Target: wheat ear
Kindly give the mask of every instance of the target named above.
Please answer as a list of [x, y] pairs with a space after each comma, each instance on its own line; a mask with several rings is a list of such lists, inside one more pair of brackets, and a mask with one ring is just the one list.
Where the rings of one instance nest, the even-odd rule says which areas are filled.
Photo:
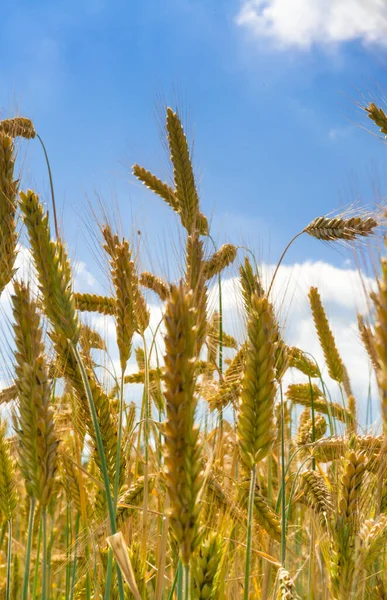
[[243, 461], [248, 469], [252, 469], [258, 462], [268, 454], [276, 436], [276, 431], [274, 419], [274, 402], [276, 393], [275, 374], [276, 328], [271, 306], [266, 298], [260, 298], [253, 293], [251, 300], [251, 309], [247, 325], [248, 343], [242, 386], [241, 397], [239, 401], [237, 429], [240, 453]]
[[387, 117], [383, 110], [379, 108], [372, 102], [365, 109], [369, 118], [374, 121], [374, 122], [379, 128], [381, 132], [387, 135]]
[[181, 283], [179, 287], [172, 287], [170, 298], [167, 303], [165, 315], [165, 393], [167, 418], [164, 428], [164, 452], [166, 485], [170, 499], [170, 522], [179, 546], [183, 564], [188, 565], [192, 553], [200, 542], [200, 523], [198, 498], [202, 485], [202, 463], [200, 458], [199, 431], [194, 422], [197, 401], [194, 394], [195, 384], [196, 332], [197, 313], [194, 306], [192, 290], [187, 292]]
[[32, 121], [30, 119], [21, 117], [16, 117], [11, 119], [7, 119], [0, 121], [0, 132], [4, 133], [9, 136], [13, 138], [18, 137], [23, 137], [27, 139], [31, 139], [36, 136], [36, 132], [33, 125]]
[[323, 216], [313, 220], [303, 231], [311, 236], [324, 241], [339, 241], [337, 240], [352, 241], [362, 237], [367, 237], [373, 234], [375, 229], [379, 223], [372, 217], [364, 217], [360, 216], [348, 218], [338, 217], [334, 218], [330, 218]]
[[204, 262], [203, 269], [203, 274], [206, 279], [210, 279], [221, 272], [225, 268], [229, 265], [233, 263], [236, 257], [237, 251], [237, 247], [233, 245], [228, 243], [220, 247], [209, 259]]
[[43, 298], [45, 313], [56, 330], [67, 339], [76, 344], [79, 337], [79, 324], [72, 292], [72, 286], [71, 269], [64, 246], [59, 239], [54, 243], [51, 239], [48, 218], [38, 197], [33, 191], [30, 190], [26, 193], [20, 192], [20, 204], [25, 224], [27, 228], [30, 244], [39, 282], [39, 288]]
[[15, 163], [14, 150], [12, 138], [4, 133], [0, 131], [0, 294], [11, 279], [13, 275], [16, 256], [17, 235], [16, 228], [16, 210], [17, 206], [16, 199], [18, 187], [18, 182], [14, 180], [14, 167]]
[[48, 378], [48, 371], [44, 355], [44, 348], [42, 338], [42, 330], [36, 304], [31, 298], [29, 290], [24, 284], [15, 282], [12, 300], [15, 323], [14, 327], [16, 348], [16, 384], [18, 389], [19, 409], [17, 424], [19, 443], [19, 458], [28, 493], [34, 496], [44, 508], [50, 500], [53, 487], [56, 468], [58, 442], [55, 431], [53, 412], [51, 406], [51, 390]]

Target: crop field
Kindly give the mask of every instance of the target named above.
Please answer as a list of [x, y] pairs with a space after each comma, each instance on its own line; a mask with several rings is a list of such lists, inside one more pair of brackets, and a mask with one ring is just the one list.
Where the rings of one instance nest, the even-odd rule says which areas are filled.
[[[16, 167], [17, 149], [42, 141], [29, 118], [0, 120], [0, 294], [10, 296], [12, 314], [1, 342], [1, 356], [10, 357], [11, 380], [0, 396], [0, 598], [16, 600], [146, 599], [151, 600], [293, 600], [378, 600], [387, 599], [387, 259], [382, 255], [375, 269], [376, 286], [368, 299], [373, 320], [358, 314], [359, 343], [364, 343], [364, 373], [372, 370], [378, 387], [379, 423], [365, 428], [358, 418], [359, 400], [351, 388], [351, 375], [340, 354], [318, 288], [310, 287], [308, 303], [326, 365], [318, 364], [307, 349], [288, 345], [272, 291], [277, 269], [267, 285], [252, 253], [228, 243], [214, 249], [208, 219], [201, 210], [189, 146], [178, 112], [166, 108], [165, 133], [173, 174], [171, 186], [137, 163], [132, 175], [175, 212], [184, 241], [180, 278], [172, 282], [140, 268], [136, 242], [124, 238], [107, 222], [99, 223], [98, 243], [110, 280], [110, 295], [87, 294], [75, 287], [71, 253], [58, 226], [51, 172], [48, 168], [52, 202], [45, 206], [36, 190], [25, 189]], [[361, 211], [314, 218], [298, 235], [314, 237], [316, 242], [366, 248], [369, 240], [382, 235], [383, 209], [365, 214]], [[230, 265], [238, 275], [244, 331], [242, 342], [231, 335], [225, 327], [222, 304], [222, 272]], [[120, 363], [116, 373], [109, 367], [109, 348], [104, 337], [89, 324], [93, 314], [113, 321]], [[15, 266], [22, 236], [28, 243], [33, 269], [24, 280]], [[375, 133], [387, 135], [387, 115], [373, 103], [365, 108]], [[159, 306], [162, 317], [153, 328], [149, 303]], [[137, 402], [127, 402], [131, 385], [142, 391]], [[294, 374], [296, 383], [283, 382], [289, 368]], [[209, 301], [210, 291], [216, 289], [216, 302]], [[135, 356], [137, 371], [127, 368]], [[329, 386], [321, 373], [329, 373]]]

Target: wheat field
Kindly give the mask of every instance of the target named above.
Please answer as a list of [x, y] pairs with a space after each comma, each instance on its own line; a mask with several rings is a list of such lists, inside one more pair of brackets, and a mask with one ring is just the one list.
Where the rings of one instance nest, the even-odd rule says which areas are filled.
[[[133, 176], [165, 202], [178, 216], [185, 241], [181, 278], [171, 283], [152, 273], [140, 271], [134, 242], [121, 237], [108, 223], [101, 223], [98, 240], [109, 271], [111, 295], [101, 296], [75, 289], [69, 251], [58, 227], [50, 168], [53, 219], [35, 191], [25, 190], [16, 170], [16, 147], [42, 141], [29, 119], [17, 117], [0, 122], [0, 294], [11, 294], [12, 317], [2, 353], [12, 347], [12, 380], [0, 395], [0, 598], [10, 599], [75, 600], [87, 599], [212, 600], [246, 599], [381, 600], [387, 598], [386, 550], [387, 528], [387, 258], [380, 258], [376, 287], [370, 298], [374, 322], [358, 315], [359, 336], [365, 348], [364, 372], [372, 369], [378, 383], [381, 420], [379, 429], [364, 430], [357, 417], [359, 399], [353, 394], [350, 374], [341, 358], [318, 288], [309, 289], [309, 306], [330, 379], [337, 388], [339, 401], [334, 401], [319, 366], [306, 349], [288, 346], [270, 292], [283, 256], [269, 285], [265, 286], [253, 258], [229, 242], [211, 252], [209, 223], [201, 208], [187, 140], [179, 115], [168, 107], [165, 124], [174, 184], [167, 184], [139, 164], [133, 167]], [[292, 241], [302, 234], [332, 244], [355, 244], [379, 234], [385, 214], [376, 213], [316, 217]], [[240, 343], [223, 328], [222, 271], [232, 263], [237, 270], [243, 303], [244, 339]], [[92, 314], [113, 318], [119, 358], [118, 373], [108, 375], [95, 360], [95, 351], [109, 356], [105, 339], [86, 322]], [[27, 237], [34, 270], [24, 282], [15, 266], [21, 233]], [[387, 134], [387, 116], [372, 102], [365, 110], [381, 133]], [[157, 328], [151, 328], [149, 298], [163, 309]], [[128, 389], [140, 384], [141, 402], [127, 403]], [[299, 374], [299, 383], [283, 384], [288, 368]], [[218, 288], [218, 307], [208, 302], [211, 288]], [[127, 368], [135, 357], [138, 371]], [[156, 350], [162, 338], [162, 355]]]

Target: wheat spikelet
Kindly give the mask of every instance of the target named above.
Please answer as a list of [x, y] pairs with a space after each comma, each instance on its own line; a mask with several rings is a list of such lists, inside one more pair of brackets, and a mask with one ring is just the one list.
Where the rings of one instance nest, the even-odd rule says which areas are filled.
[[184, 564], [188, 564], [191, 554], [200, 542], [199, 512], [200, 506], [196, 503], [202, 484], [202, 466], [200, 458], [199, 431], [194, 424], [194, 419], [197, 401], [194, 395], [195, 385], [196, 332], [197, 313], [193, 303], [194, 297], [192, 291], [186, 292], [181, 283], [179, 287], [171, 286], [171, 295], [166, 307], [165, 320], [165, 393], [167, 418], [164, 428], [164, 451], [166, 484], [170, 499], [170, 515], [171, 525], [180, 548], [181, 558]]
[[313, 424], [309, 409], [307, 408], [302, 414], [300, 419], [300, 423], [297, 435], [297, 446], [304, 446], [305, 444], [309, 444], [320, 439], [325, 435], [327, 428], [327, 424], [325, 418], [321, 415], [315, 415], [314, 432], [314, 441], [313, 438]]
[[322, 462], [330, 462], [337, 459], [341, 458], [345, 454], [346, 446], [346, 442], [344, 438], [340, 437], [332, 437], [330, 438], [325, 438], [318, 441], [311, 446], [312, 455], [317, 461]]
[[372, 365], [376, 372], [378, 369], [378, 359], [375, 347], [375, 340], [374, 335], [370, 327], [365, 324], [363, 316], [359, 314], [358, 317], [358, 326], [361, 338], [364, 346], [367, 352]]
[[316, 238], [325, 241], [338, 241], [336, 240], [353, 241], [360, 237], [366, 237], [373, 234], [375, 229], [379, 223], [371, 216], [365, 217], [361, 216], [346, 218], [341, 217], [331, 218], [323, 216], [313, 220], [303, 231]]
[[14, 327], [16, 348], [16, 384], [18, 389], [19, 407], [19, 413], [17, 419], [17, 430], [19, 441], [19, 458], [28, 493], [34, 496], [43, 506], [47, 506], [52, 492], [56, 468], [57, 442], [50, 399], [51, 393], [42, 339], [42, 331], [36, 303], [31, 300], [29, 290], [24, 284], [15, 282], [12, 300], [15, 323]]
[[314, 409], [318, 412], [329, 415], [345, 423], [350, 418], [350, 414], [341, 405], [332, 402], [328, 402], [320, 388], [315, 384], [303, 383], [305, 384], [289, 384], [286, 395], [289, 400], [295, 404], [299, 404], [311, 408], [313, 399]]
[[368, 117], [377, 125], [382, 133], [387, 134], [387, 117], [382, 109], [377, 107], [372, 101], [367, 108], [365, 107], [366, 112], [368, 113]]
[[358, 453], [351, 451], [348, 455], [344, 472], [342, 476], [341, 497], [339, 504], [340, 513], [343, 515], [346, 520], [352, 520], [358, 516], [359, 490], [365, 469], [366, 455], [362, 452]]
[[193, 600], [209, 600], [217, 597], [217, 578], [221, 565], [222, 554], [224, 543], [221, 535], [216, 532], [210, 532], [203, 540], [194, 559], [193, 576], [194, 585]]
[[168, 285], [162, 278], [154, 276], [151, 272], [142, 272], [140, 278], [140, 284], [150, 289], [156, 293], [162, 301], [166, 300], [169, 294], [169, 289]]
[[17, 388], [15, 384], [12, 385], [0, 391], [0, 404], [5, 404], [11, 402], [17, 398]]
[[242, 393], [239, 400], [237, 429], [240, 453], [243, 461], [247, 468], [251, 469], [263, 458], [268, 454], [276, 436], [274, 417], [274, 401], [276, 392], [275, 377], [275, 355], [276, 347], [275, 340], [276, 330], [271, 306], [266, 298], [260, 298], [253, 294], [251, 301], [251, 310], [247, 326], [248, 344], [242, 387]]
[[116, 303], [115, 298], [108, 297], [104, 296], [100, 296], [95, 294], [79, 293], [75, 293], [73, 295], [76, 308], [82, 312], [97, 312], [101, 314], [108, 315], [115, 315], [116, 307]]
[[0, 514], [6, 522], [13, 518], [18, 502], [18, 495], [16, 490], [15, 471], [15, 465], [10, 452], [10, 443], [8, 439], [6, 439], [6, 424], [0, 418]]
[[83, 353], [88, 354], [92, 348], [93, 349], [106, 350], [106, 345], [99, 333], [87, 325], [82, 323], [80, 326], [80, 343]]
[[[144, 483], [144, 477], [140, 476], [121, 496], [118, 500], [117, 515], [117, 528], [122, 529], [133, 511], [133, 507], [139, 506], [143, 499]], [[148, 477], [148, 484], [150, 492], [153, 488], [155, 483], [155, 475], [151, 474]]]
[[203, 244], [196, 234], [187, 236], [186, 257], [186, 263], [185, 280], [188, 288], [192, 290], [194, 297], [193, 301], [197, 309], [196, 353], [198, 356], [205, 340], [207, 325], [206, 327], [207, 317], [206, 309], [207, 303], [207, 292], [206, 281], [203, 272], [204, 253], [203, 252]]
[[289, 366], [297, 369], [301, 372], [307, 376], [311, 378], [316, 378], [321, 376], [319, 367], [313, 360], [309, 359], [307, 355], [303, 351], [296, 347], [291, 347], [288, 349], [289, 361]]
[[5, 134], [13, 138], [18, 137], [23, 137], [27, 139], [31, 139], [36, 136], [36, 132], [33, 125], [32, 121], [30, 119], [21, 117], [16, 117], [11, 119], [7, 119], [0, 121], [0, 132]]
[[367, 520], [360, 526], [359, 537], [362, 543], [362, 548], [364, 555], [365, 565], [374, 563], [377, 558], [379, 553], [384, 549], [387, 537], [387, 515], [380, 515], [377, 520], [371, 519]]
[[15, 162], [13, 145], [11, 137], [5, 134], [0, 132], [0, 294], [11, 279], [14, 273], [14, 267], [16, 256], [17, 235], [16, 228], [16, 199], [18, 187], [18, 182], [14, 180], [14, 166]]
[[258, 276], [254, 273], [250, 262], [248, 258], [249, 257], [245, 257], [244, 264], [239, 267], [240, 276], [240, 280], [242, 295], [244, 302], [246, 313], [248, 314], [250, 310], [251, 306], [251, 297], [254, 292], [258, 297], [263, 297], [265, 293], [260, 280]]
[[186, 137], [180, 120], [177, 114], [172, 109], [168, 107], [167, 112], [166, 126], [168, 135], [168, 140], [174, 171], [175, 192], [179, 207], [182, 223], [190, 235], [197, 229], [197, 220], [199, 212], [199, 201]]
[[295, 591], [294, 587], [294, 583], [290, 576], [289, 572], [285, 568], [279, 567], [277, 574], [277, 586], [278, 590], [276, 596], [276, 600], [298, 600], [299, 598]]
[[328, 522], [332, 518], [333, 512], [333, 503], [331, 494], [323, 478], [317, 471], [311, 470], [302, 473], [300, 480], [300, 487], [304, 494], [305, 500], [310, 508], [317, 513], [322, 527], [326, 527]]
[[72, 284], [70, 265], [63, 245], [60, 239], [56, 242], [51, 241], [48, 219], [48, 215], [44, 213], [43, 207], [39, 201], [38, 196], [30, 190], [26, 193], [20, 192], [20, 205], [28, 232], [31, 249], [39, 281], [39, 288], [43, 298], [45, 313], [56, 330], [74, 343], [78, 342], [79, 334], [79, 324], [71, 288]]
[[221, 246], [209, 259], [204, 262], [203, 269], [203, 275], [207, 280], [212, 278], [233, 262], [236, 258], [237, 250], [236, 246], [228, 243]]
[[179, 213], [180, 209], [179, 202], [173, 189], [167, 184], [163, 182], [155, 176], [149, 171], [137, 164], [133, 166], [133, 174], [149, 189], [161, 197], [175, 212]]
[[131, 253], [129, 249], [129, 244], [125, 241], [119, 243], [118, 238], [113, 237], [109, 227], [105, 226], [102, 231], [105, 241], [104, 248], [111, 256], [111, 274], [116, 294], [116, 325], [117, 345], [119, 350], [121, 369], [124, 372], [131, 353], [132, 344], [132, 340], [136, 327], [135, 321], [133, 289], [134, 285], [133, 279], [135, 278], [134, 264], [131, 258]]
[[344, 373], [344, 365], [337, 349], [335, 341], [329, 325], [323, 305], [317, 288], [311, 287], [309, 294], [309, 299], [316, 331], [322, 348], [330, 377], [339, 383], [343, 383]]

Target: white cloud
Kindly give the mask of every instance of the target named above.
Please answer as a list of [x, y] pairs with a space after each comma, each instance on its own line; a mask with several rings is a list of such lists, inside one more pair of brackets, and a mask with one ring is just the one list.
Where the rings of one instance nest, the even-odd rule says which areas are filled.
[[325, 46], [353, 40], [360, 40], [366, 44], [386, 44], [387, 38], [387, 4], [384, 0], [244, 0], [236, 19], [238, 25], [246, 27], [255, 37], [272, 41], [274, 45], [281, 48], [292, 47], [300, 49], [308, 49], [313, 45], [320, 45]]

